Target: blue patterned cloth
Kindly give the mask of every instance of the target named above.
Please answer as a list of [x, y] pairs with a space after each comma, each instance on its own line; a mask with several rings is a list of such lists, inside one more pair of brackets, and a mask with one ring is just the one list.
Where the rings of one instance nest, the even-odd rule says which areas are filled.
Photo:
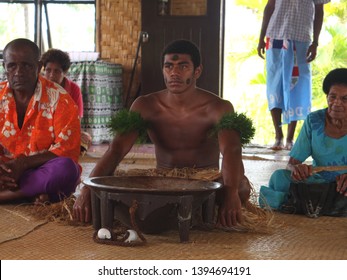
[[[347, 135], [338, 139], [329, 137], [325, 133], [325, 117], [327, 109], [322, 109], [309, 114], [289, 155], [293, 158], [301, 162], [305, 161], [310, 157], [312, 157], [312, 166], [336, 166], [347, 165]], [[285, 202], [289, 189], [290, 183], [292, 182], [289, 170], [279, 169], [272, 174], [269, 181], [269, 187], [261, 186], [260, 191], [260, 197], [259, 202], [261, 206], [268, 205], [274, 209], [279, 209], [281, 205]], [[327, 183], [335, 181], [337, 175], [345, 173], [347, 171], [335, 171], [333, 172], [319, 172], [306, 179], [305, 183]]]
[[266, 90], [269, 110], [276, 108], [282, 109], [282, 123], [287, 124], [293, 121], [304, 120], [310, 112], [311, 108], [311, 90], [312, 86], [311, 77], [311, 65], [306, 60], [306, 54], [310, 43], [288, 40], [275, 40], [267, 37], [266, 54], [266, 70], [267, 74], [266, 81]]

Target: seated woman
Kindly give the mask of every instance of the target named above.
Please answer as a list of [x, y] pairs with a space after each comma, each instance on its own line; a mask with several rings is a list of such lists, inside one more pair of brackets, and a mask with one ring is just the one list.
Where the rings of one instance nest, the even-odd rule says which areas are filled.
[[[83, 116], [83, 103], [82, 94], [79, 86], [74, 82], [68, 79], [66, 76], [71, 64], [69, 54], [58, 49], [54, 49], [52, 48], [42, 54], [41, 59], [44, 69], [44, 76], [48, 79], [58, 84], [64, 88], [70, 95], [75, 102], [78, 107], [78, 113], [81, 120]], [[91, 136], [86, 132], [81, 131], [81, 153], [83, 154], [87, 151], [91, 144]]]
[[[325, 78], [323, 82], [323, 90], [327, 97], [327, 108], [316, 111], [309, 114], [290, 153], [290, 158], [286, 169], [277, 170], [271, 176], [268, 187], [261, 186], [260, 193], [260, 204], [264, 206], [264, 199], [269, 206], [274, 209], [281, 209], [281, 207], [286, 201], [289, 190], [289, 187], [292, 182], [304, 181], [306, 183], [325, 183], [336, 182], [336, 191], [347, 197], [347, 170], [337, 171], [324, 171], [317, 173], [313, 173], [313, 168], [319, 166], [340, 166], [347, 165], [347, 68], [339, 68], [331, 71]], [[313, 160], [312, 166], [303, 162], [311, 156]]]

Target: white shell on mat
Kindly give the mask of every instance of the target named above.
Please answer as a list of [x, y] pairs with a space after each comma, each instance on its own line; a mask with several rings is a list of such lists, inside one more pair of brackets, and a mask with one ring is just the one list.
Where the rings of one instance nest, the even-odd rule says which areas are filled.
[[99, 239], [111, 239], [111, 233], [108, 229], [104, 228], [100, 228], [98, 231], [98, 234], [97, 235]]
[[139, 237], [136, 231], [132, 230], [127, 230], [127, 231], [129, 234], [128, 238], [123, 242], [131, 243], [130, 242], [136, 241], [140, 238]]

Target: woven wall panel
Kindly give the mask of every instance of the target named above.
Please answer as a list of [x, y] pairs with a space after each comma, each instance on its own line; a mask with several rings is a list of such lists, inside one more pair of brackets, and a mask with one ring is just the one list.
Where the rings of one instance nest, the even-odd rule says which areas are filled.
[[[99, 40], [97, 49], [100, 53], [101, 59], [107, 61], [123, 65], [123, 95], [127, 93], [128, 89], [131, 72], [136, 55], [139, 34], [141, 29], [141, 0], [97, 0], [97, 20], [98, 24], [97, 31], [97, 37]], [[135, 92], [139, 84], [140, 65], [138, 65], [136, 71], [132, 88], [133, 88]]]
[[[131, 74], [136, 55], [137, 46], [141, 29], [141, 0], [97, 0], [97, 9], [96, 13], [97, 29], [97, 51], [100, 52], [100, 58], [103, 60], [123, 65], [123, 93], [124, 97], [128, 93]], [[207, 10], [207, 0], [171, 0], [170, 4], [171, 15], [198, 15], [205, 14]], [[134, 79], [130, 92], [130, 96], [135, 96], [140, 83], [140, 70], [141, 57], [138, 58]], [[126, 106], [131, 105], [126, 103]], [[141, 56], [141, 51], [139, 54]]]

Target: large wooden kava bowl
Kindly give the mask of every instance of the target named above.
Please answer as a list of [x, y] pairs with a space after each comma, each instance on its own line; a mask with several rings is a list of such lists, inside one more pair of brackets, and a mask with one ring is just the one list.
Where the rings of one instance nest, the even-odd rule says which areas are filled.
[[215, 191], [221, 187], [221, 183], [201, 180], [167, 177], [137, 176], [122, 176], [118, 177], [110, 176], [103, 177], [92, 177], [84, 180], [83, 183], [91, 188], [92, 197], [93, 225], [96, 230], [102, 227], [112, 228], [114, 218], [114, 205], [121, 202], [122, 203], [131, 206], [134, 200], [138, 201], [137, 215], [140, 220], [144, 220], [149, 213], [169, 203], [177, 204], [178, 225], [180, 238], [181, 243], [189, 241], [189, 230], [191, 222], [192, 212], [192, 204], [201, 203], [203, 207], [203, 220], [207, 223], [212, 223], [214, 214], [214, 209]]

